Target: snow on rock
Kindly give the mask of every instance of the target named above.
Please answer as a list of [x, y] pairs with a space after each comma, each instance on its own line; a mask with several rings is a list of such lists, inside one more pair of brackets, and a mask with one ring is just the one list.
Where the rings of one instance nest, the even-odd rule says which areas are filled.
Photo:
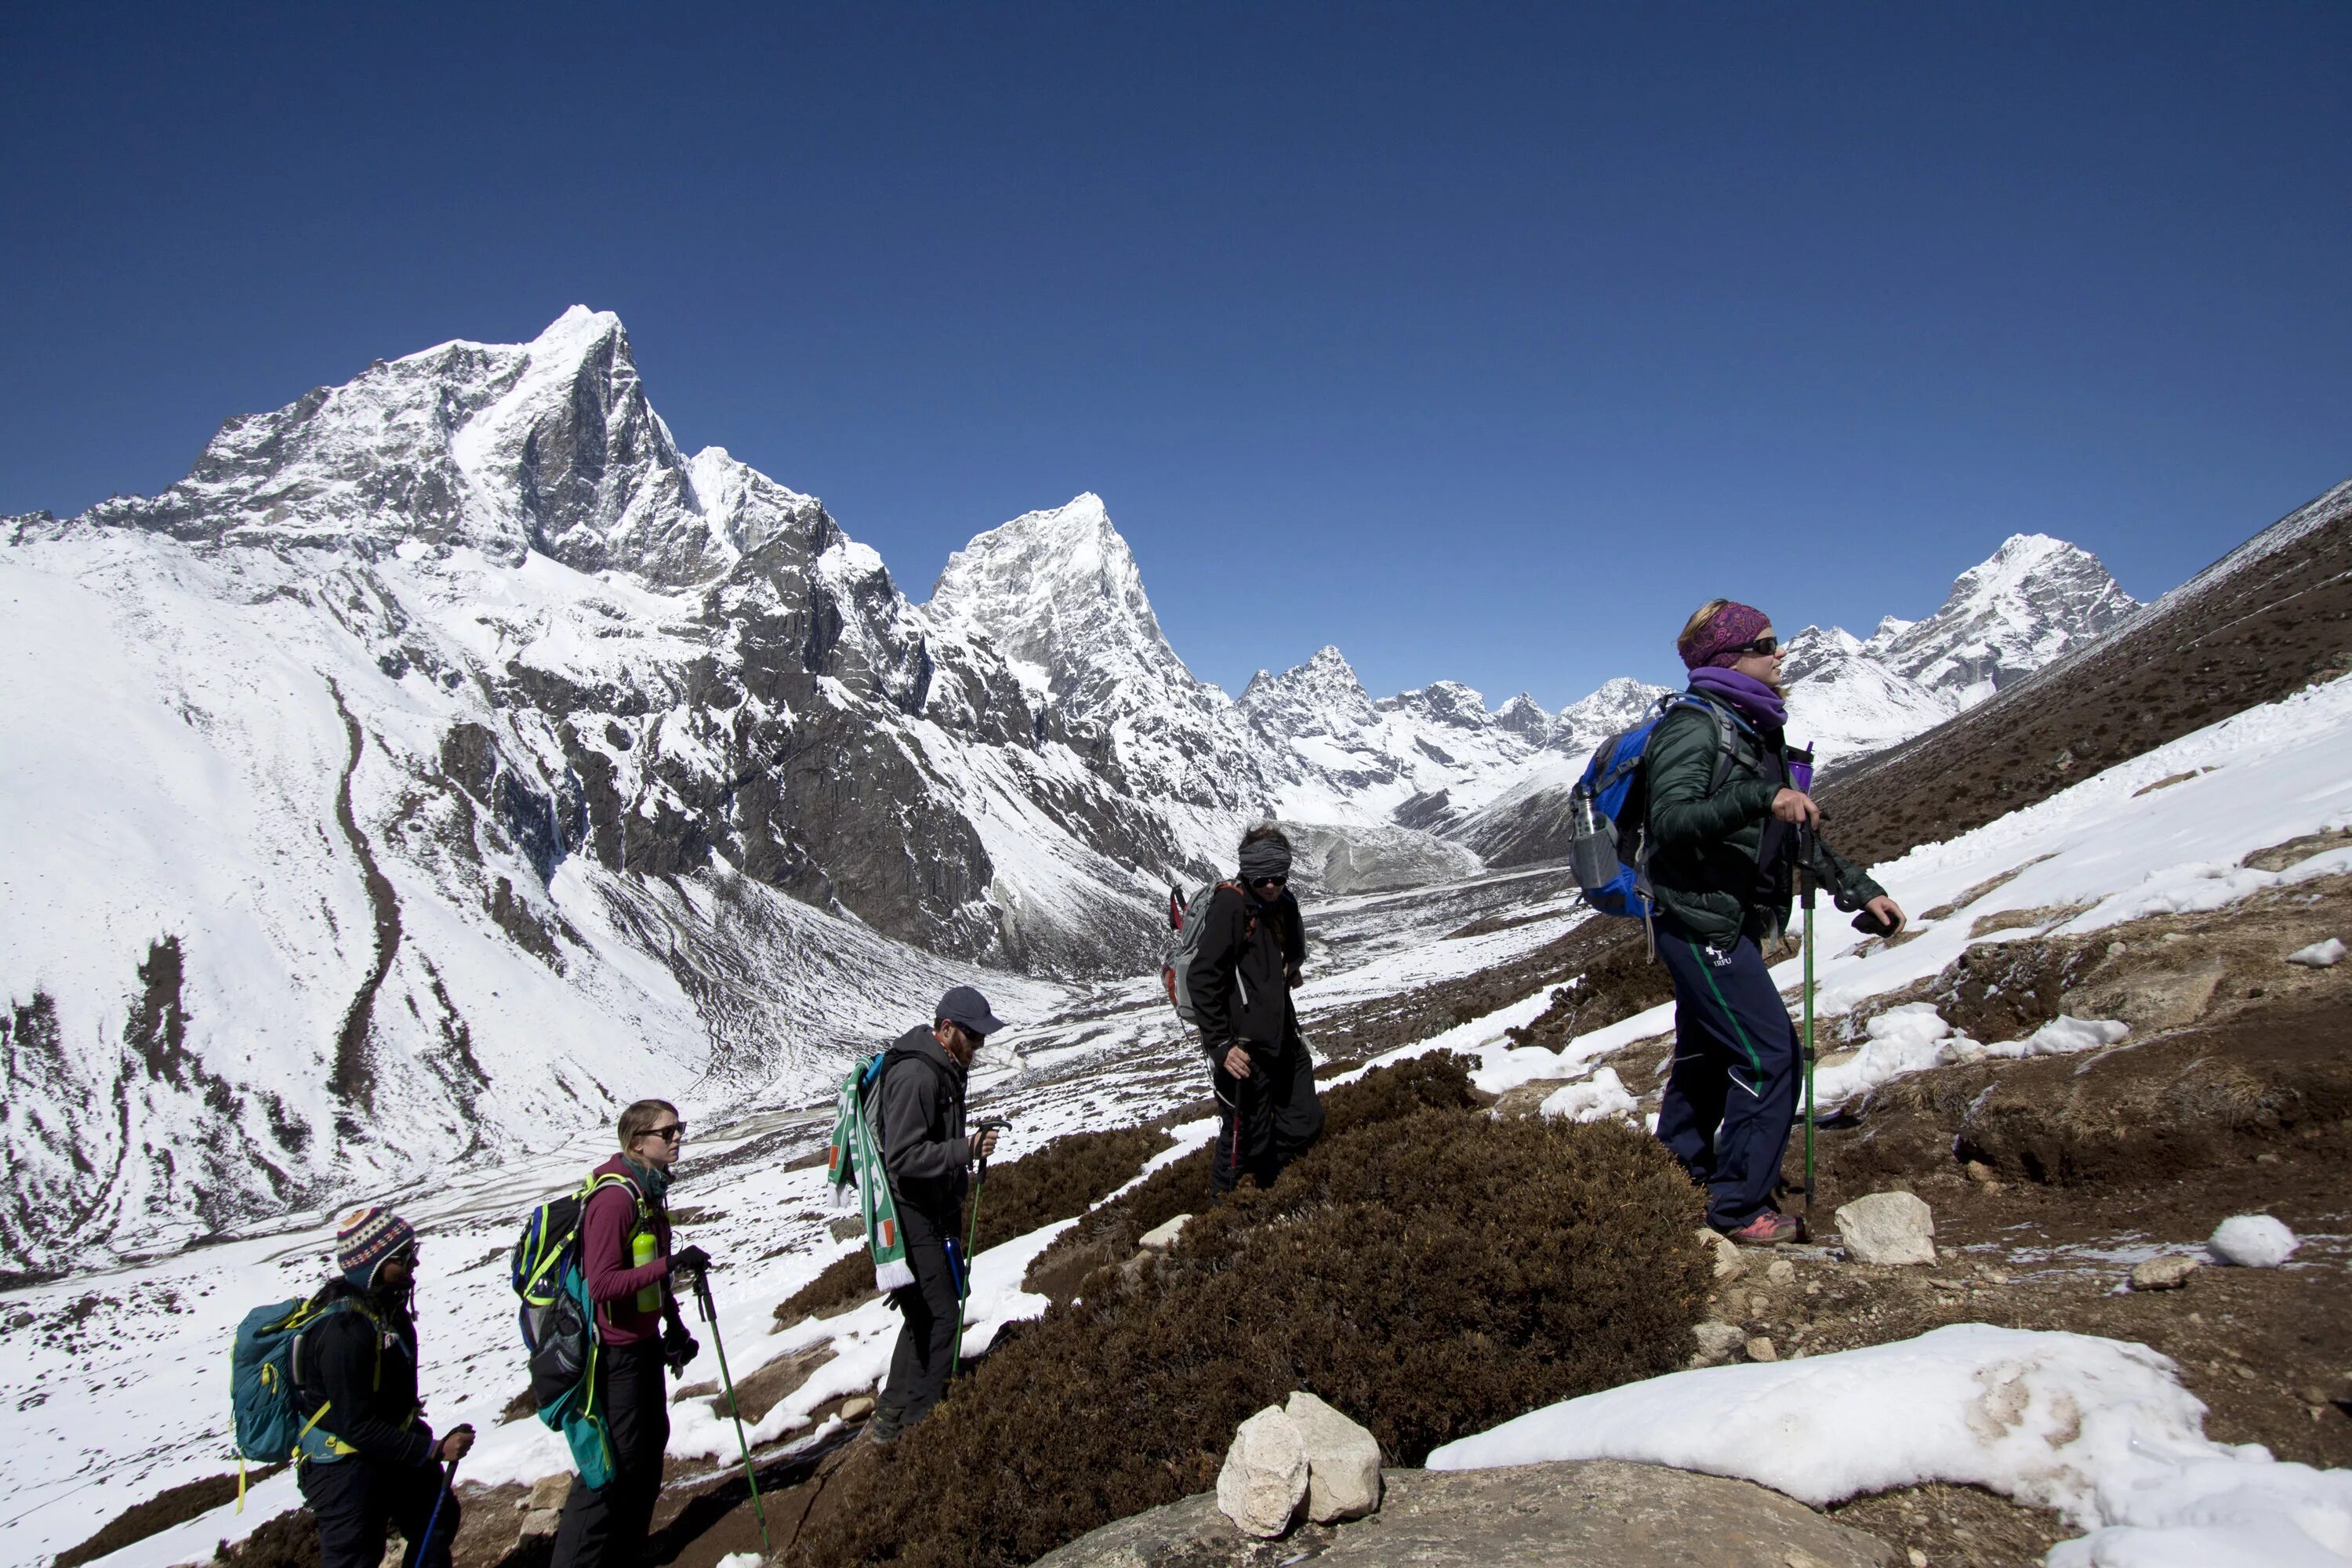
[[2339, 938], [2331, 937], [2299, 950], [2288, 956], [2286, 962], [2313, 968], [2331, 967], [2343, 959], [2347, 952], [2346, 943]]
[[1580, 1122], [1597, 1121], [1605, 1117], [1631, 1115], [1638, 1109], [1635, 1098], [1627, 1090], [1614, 1069], [1603, 1067], [1586, 1081], [1566, 1085], [1543, 1100], [1538, 1112], [1546, 1117], [1560, 1117]]
[[2277, 1268], [2286, 1263], [2299, 1247], [2299, 1240], [2288, 1226], [2272, 1215], [2256, 1214], [2234, 1216], [2220, 1223], [2208, 1244], [2214, 1255], [2226, 1264], [2249, 1268]]
[[2053, 1549], [2052, 1568], [2130, 1564], [2158, 1568], [2337, 1568], [2352, 1549], [2352, 1472], [2276, 1462], [2262, 1446], [2217, 1444], [2203, 1436], [2205, 1407], [2180, 1385], [2173, 1362], [2143, 1345], [2084, 1335], [1958, 1323], [1906, 1342], [1792, 1361], [1690, 1370], [1550, 1405], [1432, 1452], [1429, 1468], [1463, 1469], [1610, 1458], [1750, 1479], [1821, 1508], [1851, 1497], [1936, 1481], [1983, 1487], [2031, 1505], [2056, 1509], [2084, 1536]]

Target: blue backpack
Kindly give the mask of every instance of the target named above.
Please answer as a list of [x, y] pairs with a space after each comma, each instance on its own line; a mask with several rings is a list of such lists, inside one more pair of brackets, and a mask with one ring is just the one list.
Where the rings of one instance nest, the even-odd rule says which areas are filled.
[[306, 1416], [298, 1389], [299, 1345], [304, 1331], [338, 1310], [361, 1309], [348, 1298], [327, 1303], [313, 1296], [272, 1303], [250, 1310], [238, 1323], [232, 1350], [231, 1387], [234, 1439], [239, 1457], [239, 1510], [243, 1503], [246, 1460], [275, 1465], [303, 1458], [330, 1462], [351, 1451], [325, 1434], [313, 1431], [329, 1408], [324, 1401]]
[[1647, 781], [1643, 766], [1649, 743], [1662, 723], [1677, 708], [1697, 708], [1710, 715], [1717, 731], [1717, 743], [1708, 789], [1710, 795], [1722, 785], [1737, 744], [1737, 721], [1725, 709], [1688, 691], [1664, 695], [1644, 720], [1600, 744], [1570, 795], [1571, 867], [1585, 901], [1602, 914], [1648, 920], [1655, 904], [1646, 870], [1649, 853]]

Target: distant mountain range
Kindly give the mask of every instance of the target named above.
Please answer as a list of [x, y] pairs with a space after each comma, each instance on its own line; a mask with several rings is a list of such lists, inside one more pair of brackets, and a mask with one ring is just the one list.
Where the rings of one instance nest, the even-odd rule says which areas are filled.
[[[1135, 974], [1157, 958], [1166, 888], [1216, 874], [1245, 821], [1271, 811], [1299, 826], [1307, 875], [1336, 892], [1409, 884], [1549, 853], [1559, 795], [1597, 740], [1637, 718], [1659, 689], [1619, 679], [1555, 715], [1522, 693], [1495, 710], [1456, 682], [1372, 700], [1336, 647], [1232, 696], [1192, 677], [1159, 626], [1128, 545], [1092, 494], [984, 531], [954, 554], [921, 605], [822, 507], [713, 447], [687, 455], [646, 399], [618, 320], [575, 307], [528, 345], [443, 344], [220, 428], [187, 478], [159, 496], [1, 521], [0, 1001], [12, 1185], [0, 1206], [0, 1256], [25, 1264], [70, 1247], [130, 1246], [431, 1170], [461, 1151], [543, 1139], [641, 1093], [692, 1082], [708, 1100], [796, 1099], [973, 965], [1045, 978]], [[1943, 610], [1861, 639], [1811, 628], [1790, 640], [1797, 721], [1841, 756], [1902, 741], [2134, 613], [2094, 558], [2057, 541], [2021, 535], [1959, 581]]]

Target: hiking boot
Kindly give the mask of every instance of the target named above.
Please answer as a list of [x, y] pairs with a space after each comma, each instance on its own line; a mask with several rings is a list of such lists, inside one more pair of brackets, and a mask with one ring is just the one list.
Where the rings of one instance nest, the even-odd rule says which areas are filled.
[[895, 1419], [887, 1419], [878, 1414], [869, 1419], [862, 1435], [865, 1440], [879, 1447], [887, 1447], [896, 1443], [901, 1435], [900, 1423]]
[[1733, 1242], [1745, 1246], [1775, 1246], [1795, 1242], [1800, 1237], [1801, 1228], [1798, 1220], [1769, 1209], [1761, 1212], [1745, 1225], [1726, 1233]]

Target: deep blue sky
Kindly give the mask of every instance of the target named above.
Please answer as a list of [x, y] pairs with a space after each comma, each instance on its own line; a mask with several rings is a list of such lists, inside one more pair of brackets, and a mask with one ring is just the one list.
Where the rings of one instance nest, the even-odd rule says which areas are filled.
[[2158, 7], [2154, 6], [889, 6], [720, 12], [664, 7], [341, 8], [16, 6], [0, 18], [0, 514], [157, 489], [182, 474], [216, 424], [444, 339], [526, 339], [575, 300], [623, 315], [655, 402], [688, 448], [717, 443], [828, 505], [921, 598], [949, 550], [995, 521], [1096, 489], [1131, 542], [1171, 638], [1200, 674], [1232, 686], [1337, 641], [1377, 693], [1447, 676], [1559, 706], [1614, 672], [1665, 678], [1682, 616], [1717, 592], [1760, 602], [1783, 626], [1930, 611], [1954, 575], [2019, 529], [2059, 532], [2097, 552], [2134, 594], [2159, 592], [2352, 468], [2352, 5]]

